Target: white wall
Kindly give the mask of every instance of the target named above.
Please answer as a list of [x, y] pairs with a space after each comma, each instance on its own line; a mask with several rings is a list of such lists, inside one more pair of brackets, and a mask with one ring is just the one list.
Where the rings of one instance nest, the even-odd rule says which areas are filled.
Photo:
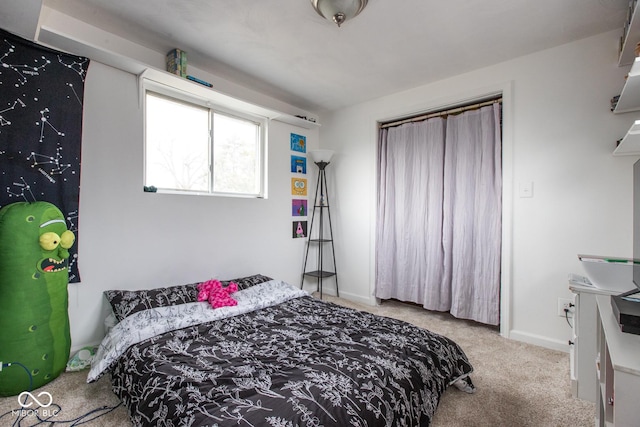
[[290, 151], [290, 132], [306, 135], [308, 146], [318, 145], [318, 129], [308, 130], [274, 121], [269, 124], [269, 199], [232, 198], [143, 193], [143, 154], [142, 113], [139, 107], [136, 76], [96, 62], [92, 62], [86, 79], [83, 133], [79, 229], [79, 267], [82, 283], [69, 285], [71, 331], [74, 348], [101, 341], [103, 331], [102, 324], [107, 308], [101, 293], [108, 289], [142, 289], [202, 281], [213, 277], [227, 279], [260, 273], [299, 285], [305, 239], [292, 239]]
[[[576, 256], [580, 253], [622, 256], [631, 256], [631, 216], [632, 164], [637, 157], [612, 157], [615, 141], [624, 135], [638, 114], [613, 115], [609, 110], [609, 99], [621, 91], [627, 69], [617, 67], [616, 48], [620, 31], [614, 31], [489, 67], [341, 110], [321, 115], [321, 146], [338, 151], [332, 166], [335, 182], [336, 247], [341, 279], [341, 296], [373, 303], [376, 157], [377, 121], [426, 110], [501, 90], [505, 91], [504, 127], [505, 213], [503, 281], [503, 307], [510, 307], [510, 323], [503, 325], [505, 336], [564, 350], [572, 333], [564, 318], [557, 317], [557, 299], [570, 297], [567, 280], [568, 272], [584, 273]], [[534, 198], [518, 198], [519, 183], [533, 182]]]
[[[79, 252], [78, 265], [82, 283], [69, 285], [69, 311], [73, 349], [100, 342], [103, 336], [103, 321], [110, 310], [101, 293], [109, 289], [142, 289], [197, 282], [213, 278], [228, 279], [260, 273], [299, 285], [306, 239], [292, 239], [290, 151], [291, 132], [307, 136], [308, 150], [318, 146], [318, 128], [307, 129], [273, 120], [269, 123], [268, 142], [268, 199], [261, 199], [143, 193], [143, 126], [136, 75], [149, 66], [161, 69], [164, 65], [165, 52], [157, 52], [60, 13], [41, 4], [40, 0], [27, 0], [29, 15], [39, 14], [37, 31], [22, 16], [27, 7], [2, 7], [1, 28], [30, 38], [37, 37], [40, 42], [55, 48], [92, 58], [85, 84], [78, 244]], [[308, 112], [248, 88], [220, 78], [209, 72], [189, 67], [190, 72], [213, 83], [215, 91], [265, 108], [270, 116], [277, 112], [310, 116]], [[315, 183], [315, 169], [308, 164], [308, 183]]]

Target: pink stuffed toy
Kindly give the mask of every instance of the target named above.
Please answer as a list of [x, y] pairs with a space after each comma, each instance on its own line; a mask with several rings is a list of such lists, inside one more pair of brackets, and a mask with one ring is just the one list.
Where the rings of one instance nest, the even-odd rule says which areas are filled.
[[232, 282], [225, 288], [220, 281], [214, 279], [198, 284], [198, 301], [208, 301], [213, 309], [228, 306], [237, 306], [237, 301], [233, 299], [230, 295], [238, 290], [237, 283]]

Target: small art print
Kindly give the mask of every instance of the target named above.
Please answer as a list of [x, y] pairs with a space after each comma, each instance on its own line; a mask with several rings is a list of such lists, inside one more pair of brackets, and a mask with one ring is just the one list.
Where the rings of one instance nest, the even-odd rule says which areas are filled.
[[291, 172], [293, 173], [306, 174], [307, 163], [305, 157], [295, 156], [291, 156]]
[[291, 181], [291, 194], [293, 195], [302, 196], [306, 196], [307, 194], [307, 179], [305, 178], [292, 178]]
[[306, 153], [306, 136], [299, 135], [294, 133], [291, 133], [290, 138], [290, 143], [291, 151], [294, 151], [302, 153]]
[[292, 216], [307, 216], [307, 211], [308, 201], [305, 199], [293, 199], [292, 202]]
[[294, 221], [293, 224], [293, 230], [292, 237], [295, 238], [305, 238], [307, 234], [307, 221]]

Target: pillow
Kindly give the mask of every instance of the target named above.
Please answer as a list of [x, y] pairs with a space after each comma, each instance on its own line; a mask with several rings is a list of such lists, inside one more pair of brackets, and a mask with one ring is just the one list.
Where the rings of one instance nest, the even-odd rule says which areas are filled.
[[[182, 285], [146, 290], [110, 290], [103, 292], [109, 303], [118, 322], [131, 315], [137, 312], [153, 308], [196, 302], [198, 293], [197, 287], [198, 283]], [[271, 278], [259, 274], [242, 278], [225, 281], [220, 281], [225, 287], [232, 281], [238, 284], [238, 290], [246, 289], [257, 284], [272, 280]]]
[[197, 283], [182, 285], [146, 290], [110, 290], [103, 292], [112, 308], [114, 314], [118, 322], [131, 315], [137, 312], [152, 308], [168, 306], [193, 302], [197, 302]]
[[238, 291], [242, 290], [247, 289], [257, 284], [269, 281], [274, 279], [263, 275], [258, 274], [246, 277], [227, 281], [221, 281], [222, 285], [226, 287], [231, 282], [235, 282], [238, 287]]

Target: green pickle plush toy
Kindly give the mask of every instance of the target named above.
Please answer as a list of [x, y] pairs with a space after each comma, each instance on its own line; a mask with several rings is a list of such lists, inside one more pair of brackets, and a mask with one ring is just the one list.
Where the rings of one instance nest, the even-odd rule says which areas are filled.
[[75, 236], [67, 227], [64, 217], [57, 207], [47, 202], [18, 202], [3, 207], [0, 211], [0, 361], [4, 366], [0, 372], [0, 396], [9, 396], [40, 387], [57, 377], [65, 368], [69, 355], [71, 342], [68, 313], [68, 268], [69, 248], [74, 244]]

